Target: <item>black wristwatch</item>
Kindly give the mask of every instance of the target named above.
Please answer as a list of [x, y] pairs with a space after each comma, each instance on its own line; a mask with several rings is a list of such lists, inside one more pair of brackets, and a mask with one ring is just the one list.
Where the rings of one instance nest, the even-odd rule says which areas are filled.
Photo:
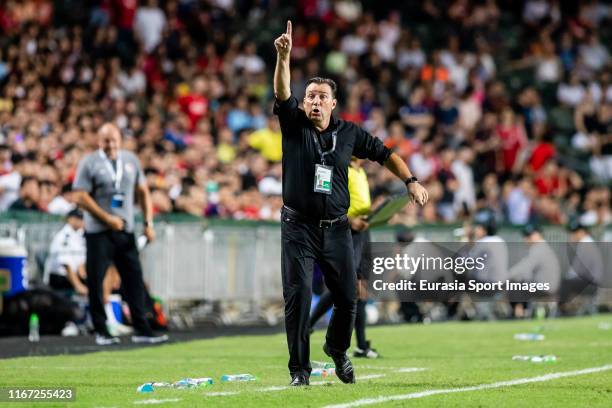
[[413, 176], [405, 180], [405, 182], [406, 186], [407, 186], [412, 183], [416, 183], [419, 182], [418, 178]]

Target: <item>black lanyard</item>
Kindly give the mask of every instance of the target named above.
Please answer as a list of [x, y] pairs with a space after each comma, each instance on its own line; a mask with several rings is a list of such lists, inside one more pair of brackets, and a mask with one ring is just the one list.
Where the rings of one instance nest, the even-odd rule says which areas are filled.
[[325, 156], [326, 156], [334, 152], [336, 147], [337, 133], [337, 131], [333, 131], [332, 134], [332, 148], [329, 150], [325, 152], [322, 151], [322, 148], [317, 135], [316, 133], [313, 133], [315, 145], [318, 153], [320, 155], [322, 164], [325, 165]]

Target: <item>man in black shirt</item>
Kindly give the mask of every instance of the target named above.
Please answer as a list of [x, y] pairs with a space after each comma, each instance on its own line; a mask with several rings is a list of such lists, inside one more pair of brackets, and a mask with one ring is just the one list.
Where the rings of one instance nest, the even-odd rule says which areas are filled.
[[278, 115], [282, 133], [283, 202], [282, 221], [282, 274], [287, 338], [290, 357], [288, 366], [294, 386], [308, 385], [311, 371], [309, 341], [309, 313], [311, 304], [313, 263], [317, 262], [321, 268], [334, 302], [334, 311], [328, 328], [324, 352], [334, 360], [337, 376], [345, 383], [354, 383], [353, 366], [345, 353], [350, 344], [356, 309], [356, 274], [353, 259], [353, 250], [347, 212], [349, 206], [348, 169], [352, 156], [379, 162], [405, 182], [411, 195], [419, 205], [426, 204], [428, 197], [427, 192], [412, 175], [403, 160], [384, 146], [382, 142], [354, 124], [333, 117], [332, 112], [336, 105], [336, 83], [326, 78], [312, 78], [307, 83], [302, 110], [297, 99], [291, 95], [289, 62], [292, 43], [291, 35], [292, 27], [288, 20], [286, 32], [276, 39], [277, 60], [274, 75], [274, 88], [276, 100], [274, 112]]

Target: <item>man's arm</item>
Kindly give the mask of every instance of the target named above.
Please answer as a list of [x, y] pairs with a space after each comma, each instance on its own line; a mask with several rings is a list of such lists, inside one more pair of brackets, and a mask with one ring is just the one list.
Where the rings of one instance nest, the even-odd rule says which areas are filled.
[[111, 229], [119, 231], [124, 228], [124, 223], [122, 219], [103, 210], [95, 201], [87, 191], [74, 191], [74, 199], [78, 206], [82, 208], [98, 219], [102, 222], [108, 225]]
[[291, 96], [290, 83], [290, 55], [292, 44], [292, 25], [291, 21], [287, 21], [287, 25], [286, 32], [277, 38], [274, 43], [277, 53], [277, 57], [274, 75], [274, 93], [277, 100], [284, 103]]
[[139, 200], [142, 210], [144, 218], [144, 233], [150, 243], [155, 239], [155, 233], [153, 227], [153, 209], [150, 191], [147, 186], [146, 182], [138, 183], [137, 191], [139, 196]]
[[[395, 153], [391, 153], [388, 159], [384, 163], [385, 167], [388, 169], [405, 183], [413, 176], [408, 167], [401, 157]], [[422, 206], [428, 202], [428, 194], [425, 188], [418, 182], [411, 182], [406, 185], [409, 192], [417, 203]]]
[[67, 280], [69, 281], [77, 293], [83, 295], [87, 295], [88, 289], [80, 280], [76, 272], [71, 269], [69, 265], [62, 265], [65, 267]]

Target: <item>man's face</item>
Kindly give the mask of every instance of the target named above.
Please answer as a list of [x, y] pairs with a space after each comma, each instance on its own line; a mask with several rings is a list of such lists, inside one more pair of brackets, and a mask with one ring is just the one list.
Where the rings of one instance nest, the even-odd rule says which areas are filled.
[[323, 84], [311, 83], [306, 89], [305, 96], [303, 102], [306, 115], [315, 125], [326, 126], [331, 116], [332, 111], [336, 106], [337, 100], [333, 97], [331, 87], [327, 84]]
[[79, 217], [72, 216], [68, 218], [68, 222], [74, 230], [79, 230], [84, 228], [84, 221], [83, 219]]
[[98, 133], [99, 141], [99, 147], [103, 150], [107, 157], [112, 160], [116, 160], [118, 156], [118, 152], [120, 148], [121, 144], [121, 136], [119, 131], [114, 125], [106, 124], [100, 128]]
[[10, 150], [5, 148], [1, 148], [0, 151], [0, 164], [2, 164], [11, 160], [11, 152]]
[[487, 236], [487, 232], [485, 228], [484, 227], [480, 225], [476, 225], [473, 230], [474, 238], [476, 240], [483, 238]]
[[37, 179], [32, 178], [23, 184], [21, 191], [21, 196], [23, 199], [30, 200], [35, 202], [39, 200], [40, 196], [40, 188], [39, 183]]
[[570, 241], [573, 242], [580, 242], [584, 236], [584, 231], [579, 229], [580, 230], [570, 232]]

